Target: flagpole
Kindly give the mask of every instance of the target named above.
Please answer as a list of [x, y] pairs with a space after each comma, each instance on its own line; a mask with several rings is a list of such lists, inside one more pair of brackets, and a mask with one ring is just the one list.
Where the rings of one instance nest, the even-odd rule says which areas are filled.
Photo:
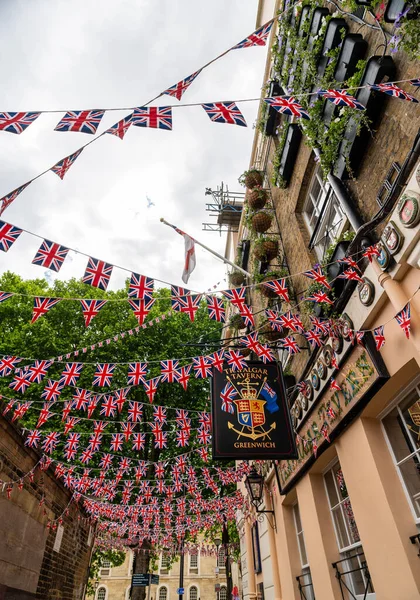
[[[197, 244], [215, 256], [223, 261], [224, 263], [229, 265], [235, 269], [241, 272], [248, 277], [252, 278], [251, 274], [242, 268], [221, 255], [188, 234], [187, 235]], [[174, 229], [179, 229], [175, 226], [168, 222], [163, 218], [161, 218], [160, 221], [170, 227]]]

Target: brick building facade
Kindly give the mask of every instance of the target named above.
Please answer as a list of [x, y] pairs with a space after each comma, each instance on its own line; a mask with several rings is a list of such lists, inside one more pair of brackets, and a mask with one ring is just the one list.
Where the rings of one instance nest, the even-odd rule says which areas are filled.
[[[83, 512], [71, 503], [71, 493], [54, 477], [51, 467], [43, 472], [38, 468], [40, 456], [25, 446], [21, 434], [4, 416], [0, 416], [0, 600], [27, 600], [31, 599], [54, 600], [82, 600], [88, 575], [88, 570], [94, 537], [94, 530], [89, 524]], [[29, 474], [33, 472], [33, 482]]]

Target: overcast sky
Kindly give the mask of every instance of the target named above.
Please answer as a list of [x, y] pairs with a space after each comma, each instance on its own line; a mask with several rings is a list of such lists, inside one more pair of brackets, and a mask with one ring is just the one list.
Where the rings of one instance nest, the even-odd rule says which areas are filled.
[[[205, 187], [215, 188], [223, 180], [233, 190], [238, 189], [237, 177], [248, 167], [258, 103], [239, 104], [249, 127], [212, 123], [201, 107], [181, 108], [173, 111], [173, 132], [131, 126], [123, 141], [111, 135], [104, 136], [84, 151], [62, 181], [52, 171], [31, 184], [3, 215], [3, 219], [50, 239], [131, 270], [180, 285], [183, 262], [183, 239], [158, 221], [161, 215], [223, 254], [225, 237], [201, 231], [203, 221], [210, 220], [205, 208]], [[193, 0], [88, 0], [3, 0], [0, 4], [0, 35], [5, 57], [0, 68], [2, 77], [1, 111], [73, 109], [140, 106], [245, 37], [255, 29], [258, 0], [214, 0], [210, 3]], [[93, 137], [82, 133], [53, 131], [62, 114], [44, 114], [20, 136], [0, 131], [0, 198], [85, 143]], [[204, 71], [184, 95], [182, 102], [204, 102], [259, 97], [267, 48], [234, 50]], [[8, 253], [0, 253], [0, 271], [11, 269], [26, 278], [44, 277], [46, 269], [30, 264], [41, 241], [23, 233]], [[197, 266], [188, 284], [193, 290], [205, 290], [225, 277], [225, 267], [201, 249], [197, 249]], [[59, 274], [59, 278], [82, 277], [87, 261], [85, 257], [70, 253]], [[103, 131], [128, 113], [124, 111], [106, 113], [97, 131]], [[114, 269], [109, 290], [122, 286], [127, 273]], [[165, 95], [155, 105], [178, 104], [177, 100]], [[157, 206], [147, 209], [146, 193]]]

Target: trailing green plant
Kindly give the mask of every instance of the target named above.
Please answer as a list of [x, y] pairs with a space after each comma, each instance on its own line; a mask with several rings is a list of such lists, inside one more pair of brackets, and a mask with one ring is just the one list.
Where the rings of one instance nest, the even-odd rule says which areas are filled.
[[[335, 300], [334, 290], [327, 290], [322, 284], [317, 282], [312, 282], [309, 286], [305, 292], [304, 295], [305, 298], [312, 296], [316, 292], [328, 292], [328, 295], [331, 300]], [[308, 315], [313, 314], [315, 310], [316, 302], [308, 300], [304, 300], [306, 301], [301, 302], [300, 307], [301, 312]], [[325, 303], [321, 303], [322, 308], [324, 316], [330, 316], [333, 311], [333, 305]]]
[[238, 178], [238, 182], [245, 187], [254, 187], [262, 184], [263, 178], [261, 172], [254, 168], [250, 168], [252, 169], [247, 170]]
[[338, 244], [344, 241], [349, 241], [349, 242], [353, 240], [355, 236], [355, 232], [352, 230], [348, 230], [343, 233], [331, 243], [325, 252], [322, 263], [323, 267], [327, 265], [331, 262], [332, 257]]
[[245, 323], [243, 319], [239, 313], [235, 313], [230, 317], [229, 322], [229, 326], [236, 331], [242, 329], [246, 327]]
[[287, 187], [287, 183], [279, 173], [279, 169], [281, 162], [282, 155], [285, 145], [287, 137], [288, 129], [288, 123], [285, 122], [280, 125], [278, 136], [278, 145], [277, 143], [275, 154], [272, 162], [273, 168], [271, 179], [272, 185], [283, 189]]

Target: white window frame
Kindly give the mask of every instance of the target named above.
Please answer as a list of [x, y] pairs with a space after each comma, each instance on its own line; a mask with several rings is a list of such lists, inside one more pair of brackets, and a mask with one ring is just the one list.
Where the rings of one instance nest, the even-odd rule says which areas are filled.
[[104, 560], [101, 565], [100, 570], [100, 574], [99, 572], [100, 577], [110, 577], [111, 575], [111, 562], [108, 560]]
[[156, 596], [156, 600], [160, 600], [160, 592], [162, 588], [166, 589], [166, 600], [169, 600], [170, 594], [169, 590], [169, 586], [165, 585], [160, 585], [158, 588]]
[[[329, 221], [332, 204], [333, 202], [335, 206], [335, 212], [341, 215], [341, 220], [337, 224], [335, 234], [331, 238], [331, 243], [341, 235], [348, 226], [348, 221], [342, 209], [339, 201], [335, 195], [329, 183], [323, 180], [321, 165], [318, 163], [315, 168], [308, 190], [303, 210], [303, 217], [308, 230], [312, 236], [314, 232], [320, 215], [324, 205], [328, 197], [328, 204], [325, 208], [321, 223], [318, 228], [317, 236], [314, 242], [313, 247], [318, 257], [322, 260], [324, 252], [330, 244], [329, 244], [325, 245], [323, 238], [327, 229], [331, 229], [332, 224]], [[313, 194], [315, 179], [320, 188], [319, 194], [316, 200]], [[311, 206], [313, 213], [313, 219], [308, 213]]]
[[[167, 574], [171, 573], [170, 572], [170, 568], [169, 563], [170, 563], [169, 556], [166, 555], [162, 552], [160, 559], [160, 570], [159, 568], [160, 573]], [[163, 564], [163, 562], [164, 558], [168, 560], [168, 565], [166, 568]]]
[[219, 600], [223, 600], [222, 599], [221, 595], [222, 589], [225, 590], [226, 596], [226, 600], [228, 600], [227, 595], [227, 587], [226, 585], [222, 585], [220, 586], [219, 597], [218, 595]]
[[[342, 559], [350, 558], [352, 552], [359, 551], [363, 552], [362, 542], [360, 541], [344, 547], [340, 547], [340, 541], [334, 516], [334, 511], [339, 506], [342, 513], [342, 518], [349, 541], [351, 537], [348, 527], [347, 520], [343, 514], [343, 510], [342, 506], [347, 499], [352, 506], [349, 494], [345, 499], [340, 499], [341, 495], [334, 471], [332, 474], [332, 478], [339, 503], [332, 506], [328, 491], [326, 480], [326, 474], [331, 472], [336, 465], [340, 464], [338, 458], [335, 458], [323, 472], [324, 484], [332, 521], [335, 533], [338, 550]], [[364, 598], [364, 595], [356, 594], [352, 579], [354, 574], [347, 574], [345, 577], [348, 585], [356, 598], [360, 599]], [[366, 600], [372, 600], [376, 598], [375, 592], [369, 592], [366, 596]], [[366, 585], [365, 573], [361, 568], [360, 573], [364, 583]], [[358, 556], [357, 561], [360, 568], [362, 566], [360, 558]], [[372, 579], [370, 579], [371, 586], [373, 587]], [[348, 563], [348, 570], [350, 570], [350, 563]]]
[[[195, 574], [199, 574], [200, 560], [200, 551], [199, 553], [198, 549], [196, 554], [189, 554], [189, 572]], [[196, 558], [197, 564], [196, 562], [196, 566], [192, 566], [191, 561], [192, 557]]]
[[[305, 587], [304, 593], [307, 600], [314, 600], [315, 597], [313, 587], [310, 569], [309, 561], [304, 563], [301, 550], [300, 535], [304, 546], [307, 559], [308, 557], [305, 540], [303, 527], [298, 502], [296, 502], [292, 507], [295, 530], [301, 565], [302, 571], [301, 575], [305, 576], [304, 577], [304, 581], [305, 585], [312, 584], [312, 588], [308, 587], [309, 588]], [[296, 511], [299, 511], [299, 517], [302, 528], [299, 530]], [[309, 575], [309, 579], [307, 578]]]
[[[416, 525], [420, 526], [420, 516], [417, 516], [415, 508], [411, 497], [404, 480], [403, 476], [399, 467], [414, 456], [416, 455], [420, 458], [420, 448], [399, 461], [397, 459], [385, 428], [384, 421], [385, 417], [397, 407], [409, 437], [413, 438], [406, 426], [405, 420], [402, 416], [399, 406], [404, 400], [413, 390], [417, 390], [420, 400], [420, 378], [417, 378], [401, 391], [389, 407], [387, 407], [385, 411], [379, 415], [382, 429], [385, 439], [399, 478], [405, 494]], [[418, 501], [420, 502], [420, 497]]]
[[105, 590], [105, 596], [104, 600], [107, 600], [108, 598], [108, 590], [107, 586], [101, 583], [96, 591], [95, 596], [95, 600], [98, 600], [99, 596], [99, 592], [103, 589]]
[[[226, 568], [225, 564], [226, 560], [226, 554], [224, 546], [220, 546], [218, 550], [216, 563], [216, 567], [220, 569], [224, 569]], [[220, 560], [222, 552], [223, 554], [223, 560], [222, 565]]]
[[197, 583], [193, 582], [195, 583], [190, 584], [188, 588], [188, 594], [186, 600], [190, 600], [190, 596], [191, 588], [196, 588], [197, 590], [197, 600], [200, 600], [200, 589]]

